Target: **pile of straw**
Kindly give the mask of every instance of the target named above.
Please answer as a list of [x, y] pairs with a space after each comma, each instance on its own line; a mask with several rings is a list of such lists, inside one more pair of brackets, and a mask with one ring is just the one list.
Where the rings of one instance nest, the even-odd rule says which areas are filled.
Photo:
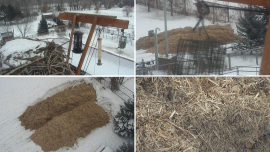
[[137, 84], [136, 88], [137, 92], [136, 113], [137, 120], [136, 140], [137, 151], [141, 152], [146, 151], [214, 151], [270, 151], [270, 104], [269, 100], [270, 94], [270, 78], [210, 78], [206, 77], [200, 78], [196, 77], [192, 78], [181, 77], [183, 78], [137, 78]]
[[[209, 40], [205, 32], [202, 28], [198, 29], [198, 27], [193, 33], [193, 28], [191, 27], [187, 27], [183, 28], [179, 28], [171, 30], [168, 31], [168, 37], [169, 53], [176, 53], [179, 39], [183, 39], [202, 40]], [[205, 26], [205, 28], [209, 36], [211, 41], [215, 41], [220, 42], [224, 44], [235, 42], [235, 41], [240, 39], [239, 35], [234, 34], [234, 30], [229, 26], [227, 25], [223, 26], [217, 25], [208, 25], [210, 26]], [[145, 50], [149, 50], [146, 52], [153, 53], [155, 52], [154, 43], [154, 37], [143, 37], [136, 41], [136, 50], [144, 49]], [[159, 53], [161, 54], [165, 54], [165, 36], [164, 32], [162, 32], [158, 34], [158, 45]]]
[[29, 106], [23, 114], [19, 118], [22, 126], [25, 126], [25, 129], [36, 130], [30, 137], [33, 142], [37, 144], [41, 147], [43, 151], [55, 151], [62, 147], [73, 147], [76, 142], [78, 138], [84, 138], [94, 130], [103, 126], [109, 123], [109, 115], [103, 108], [96, 104], [96, 93], [95, 89], [91, 86], [87, 84], [81, 84], [75, 87], [71, 87], [31, 106]]

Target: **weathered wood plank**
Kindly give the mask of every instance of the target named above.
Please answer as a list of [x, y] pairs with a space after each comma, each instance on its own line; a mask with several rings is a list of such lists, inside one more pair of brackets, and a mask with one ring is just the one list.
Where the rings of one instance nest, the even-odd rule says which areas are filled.
[[71, 32], [69, 45], [67, 59], [67, 64], [69, 61], [70, 54], [72, 43], [74, 32], [76, 20], [76, 15], [74, 15], [73, 20], [72, 31]]
[[85, 47], [83, 51], [83, 53], [81, 57], [80, 61], [78, 65], [78, 67], [76, 71], [76, 75], [79, 75], [81, 71], [81, 68], [83, 64], [84, 60], [88, 50], [90, 42], [91, 42], [92, 37], [95, 30], [95, 28], [99, 19], [97, 18], [99, 17], [95, 17], [94, 20], [93, 24], [92, 24], [90, 32], [88, 36], [87, 41], [85, 45]]
[[[260, 73], [260, 75], [270, 75], [270, 30], [268, 27], [265, 40], [263, 55], [262, 58]], [[269, 28], [270, 26], [270, 15], [269, 18], [268, 26]]]
[[64, 12], [62, 13], [68, 14], [72, 16], [76, 15], [77, 16], [86, 16], [95, 17], [110, 18], [116, 19], [118, 17], [116, 16], [102, 15], [98, 14], [94, 14], [84, 13], [70, 12]]
[[[98, 17], [98, 20], [97, 25], [104, 26], [116, 27], [126, 29], [128, 28], [129, 22], [128, 20], [121, 20], [112, 18], [108, 18], [100, 16], [96, 16]], [[81, 15], [82, 16], [77, 16], [76, 21], [76, 22], [89, 23], [93, 24], [95, 16], [91, 16]], [[58, 17], [59, 19], [72, 21], [73, 20], [73, 16], [71, 14], [65, 13], [60, 13]]]

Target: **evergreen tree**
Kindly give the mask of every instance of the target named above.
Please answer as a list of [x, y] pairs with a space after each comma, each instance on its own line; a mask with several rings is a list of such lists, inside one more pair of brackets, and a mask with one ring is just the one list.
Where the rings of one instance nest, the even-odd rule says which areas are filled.
[[[59, 19], [57, 18], [59, 17], [54, 17], [54, 19], [53, 19], [56, 24], [57, 22], [57, 25], [64, 25], [63, 21]], [[71, 26], [72, 26], [72, 25], [71, 24]]]
[[0, 5], [0, 21], [4, 20], [5, 22], [6, 12], [6, 8], [8, 8], [4, 5]]
[[[73, 22], [71, 21], [69, 21], [68, 26], [68, 28], [72, 28]], [[78, 29], [79, 27], [79, 25], [77, 21], [75, 24], [75, 28]]]
[[48, 33], [48, 27], [46, 19], [43, 17], [42, 18], [40, 21], [38, 29], [38, 34], [43, 34]]
[[126, 143], [122, 143], [124, 144], [120, 146], [116, 151], [117, 152], [134, 152], [134, 145], [132, 143], [128, 142], [126, 145]]
[[[260, 13], [254, 12], [245, 12], [243, 17], [241, 16], [237, 25], [237, 31], [238, 35], [242, 37], [245, 40], [240, 42], [239, 42], [237, 46], [240, 49], [246, 49], [249, 47], [253, 47], [262, 46], [264, 43], [264, 41], [267, 29], [267, 25], [266, 16]], [[257, 10], [264, 10], [265, 8], [257, 6], [248, 6], [248, 9]]]
[[10, 5], [8, 5], [6, 10], [6, 14], [7, 18], [10, 22], [11, 23], [12, 23], [12, 19], [13, 21], [16, 16], [16, 11], [14, 7]]
[[114, 121], [114, 128], [115, 132], [119, 134], [120, 136], [127, 137], [134, 137], [134, 101], [132, 99], [128, 99], [130, 100], [124, 102], [124, 106], [121, 105], [120, 108], [120, 112], [115, 116]]

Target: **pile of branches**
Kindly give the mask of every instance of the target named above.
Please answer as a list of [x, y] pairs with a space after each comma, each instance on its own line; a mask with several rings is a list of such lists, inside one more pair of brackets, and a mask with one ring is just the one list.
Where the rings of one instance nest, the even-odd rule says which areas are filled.
[[64, 51], [61, 44], [61, 46], [56, 45], [53, 41], [51, 42], [46, 42], [48, 46], [39, 49], [35, 52], [38, 53], [42, 53], [43, 57], [20, 58], [20, 60], [26, 60], [31, 61], [30, 63], [26, 63], [22, 65], [16, 67], [14, 66], [11, 67], [6, 69], [2, 69], [2, 71], [1, 71], [3, 75], [75, 75], [73, 70], [72, 72], [72, 69], [71, 71], [70, 64], [65, 61], [67, 61], [67, 57], [64, 53]]

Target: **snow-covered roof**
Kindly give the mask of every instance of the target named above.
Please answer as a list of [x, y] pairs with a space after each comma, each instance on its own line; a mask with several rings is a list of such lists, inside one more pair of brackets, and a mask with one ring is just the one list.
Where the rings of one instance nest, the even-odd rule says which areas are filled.
[[6, 33], [1, 33], [1, 37], [4, 37], [13, 36], [13, 32], [4, 32]]
[[46, 16], [51, 15], [53, 15], [53, 13], [43, 13], [42, 15]]

